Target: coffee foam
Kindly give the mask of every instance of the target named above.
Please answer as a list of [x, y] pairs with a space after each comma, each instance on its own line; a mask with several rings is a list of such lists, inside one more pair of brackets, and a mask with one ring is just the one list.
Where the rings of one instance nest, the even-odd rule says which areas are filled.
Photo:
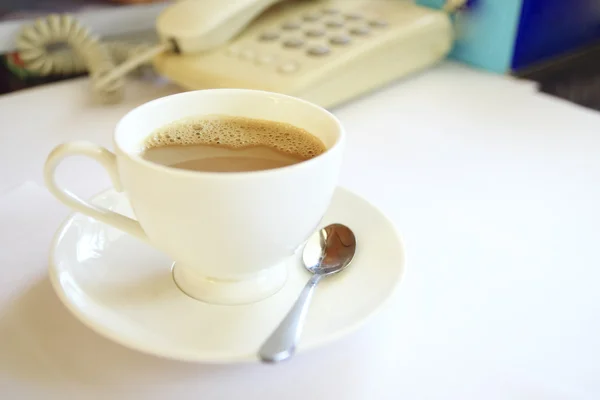
[[233, 149], [239, 149], [260, 146], [264, 146], [305, 159], [309, 159], [325, 152], [326, 148], [320, 140], [305, 130], [290, 124], [274, 121], [232, 116], [215, 115], [190, 118], [179, 120], [164, 126], [155, 131], [144, 143], [144, 150], [158, 147], [174, 145], [210, 145], [227, 147]]

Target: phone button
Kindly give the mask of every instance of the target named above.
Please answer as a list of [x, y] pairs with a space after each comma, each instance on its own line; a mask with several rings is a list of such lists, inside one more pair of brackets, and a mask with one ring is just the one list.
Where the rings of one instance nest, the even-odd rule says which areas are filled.
[[307, 53], [312, 56], [324, 56], [330, 53], [330, 49], [326, 46], [318, 45], [319, 46], [314, 46], [308, 49]]
[[296, 38], [292, 38], [285, 40], [283, 43], [284, 46], [290, 48], [298, 48], [304, 45], [304, 41], [300, 39]]
[[300, 28], [300, 23], [293, 21], [288, 21], [282, 25], [282, 28], [285, 30], [296, 30]]
[[359, 36], [363, 36], [368, 35], [370, 31], [369, 28], [365, 27], [357, 27], [350, 29], [350, 33], [353, 35]]
[[324, 35], [325, 33], [326, 32], [322, 29], [310, 29], [306, 31], [305, 34], [308, 37], [320, 37]]
[[382, 28], [387, 27], [388, 23], [386, 21], [382, 20], [373, 20], [369, 22], [369, 25], [376, 28]]
[[263, 41], [271, 41], [276, 40], [281, 36], [276, 32], [263, 32], [259, 37], [260, 40]]
[[278, 71], [284, 73], [291, 73], [296, 72], [299, 68], [300, 67], [298, 63], [293, 61], [289, 61], [282, 64], [278, 66]]
[[316, 13], [308, 13], [310, 14], [306, 14], [303, 16], [303, 20], [309, 22], [313, 22], [318, 21], [321, 17], [321, 15]]
[[346, 20], [355, 21], [363, 19], [361, 18], [363, 17], [359, 14], [355, 13], [349, 13], [344, 16]]
[[352, 39], [348, 36], [344, 35], [338, 35], [330, 38], [330, 43], [334, 45], [345, 45], [350, 44], [351, 40]]
[[325, 25], [330, 28], [339, 28], [343, 27], [344, 24], [342, 22], [338, 21], [331, 20], [326, 22]]
[[339, 9], [333, 8], [326, 8], [322, 10], [325, 14], [332, 15], [338, 14], [340, 12]]

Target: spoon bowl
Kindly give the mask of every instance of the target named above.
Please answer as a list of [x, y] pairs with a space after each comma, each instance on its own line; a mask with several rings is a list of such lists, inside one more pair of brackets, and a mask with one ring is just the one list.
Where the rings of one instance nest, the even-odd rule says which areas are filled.
[[356, 248], [356, 241], [353, 233], [347, 226], [340, 224], [331, 224], [321, 229], [310, 237], [305, 246], [302, 257], [305, 268], [310, 272], [314, 274], [329, 275], [339, 272], [347, 267], [353, 259]]

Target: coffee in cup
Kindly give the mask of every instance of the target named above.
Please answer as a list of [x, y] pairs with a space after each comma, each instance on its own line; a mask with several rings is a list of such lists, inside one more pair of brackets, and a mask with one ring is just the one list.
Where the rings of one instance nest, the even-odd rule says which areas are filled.
[[188, 118], [173, 122], [156, 130], [145, 142], [141, 155], [143, 159], [173, 168], [205, 172], [248, 172], [279, 168], [299, 163], [326, 152], [326, 146], [316, 137], [302, 128], [283, 122], [223, 115], [213, 115]]

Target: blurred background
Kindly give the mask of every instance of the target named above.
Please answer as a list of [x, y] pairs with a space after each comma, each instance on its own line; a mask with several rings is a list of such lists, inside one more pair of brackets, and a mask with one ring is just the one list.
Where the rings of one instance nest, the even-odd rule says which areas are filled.
[[[457, 37], [450, 58], [475, 68], [498, 74], [509, 74], [538, 83], [539, 90], [600, 111], [600, 0], [465, 0], [453, 17]], [[0, 0], [0, 95], [47, 83], [82, 75], [78, 73], [42, 76], [25, 69], [15, 49], [15, 39], [21, 29], [35, 19], [53, 13], [73, 13], [81, 23], [104, 40], [144, 40], [153, 36], [156, 16], [170, 3], [164, 0], [62, 0], [56, 1], [34, 0]], [[416, 0], [419, 5], [432, 8], [443, 8], [447, 0]], [[227, 1], [223, 0], [223, 7], [227, 7]], [[391, 2], [409, 0], [387, 0]]]
[[43, 84], [73, 78], [84, 74], [78, 73], [61, 75], [41, 76], [25, 69], [16, 49], [16, 39], [24, 27], [28, 26], [37, 18], [42, 18], [50, 14], [72, 14], [89, 30], [103, 39], [121, 40], [132, 36], [145, 35], [153, 31], [156, 16], [168, 4], [168, 0], [11, 0], [0, 0], [0, 94], [7, 93]]

